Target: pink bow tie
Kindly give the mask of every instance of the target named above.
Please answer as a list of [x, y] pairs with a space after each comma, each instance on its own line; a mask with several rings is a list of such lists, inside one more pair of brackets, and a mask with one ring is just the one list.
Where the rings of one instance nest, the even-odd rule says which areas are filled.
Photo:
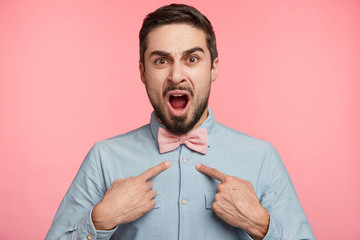
[[171, 133], [163, 128], [159, 128], [158, 135], [158, 141], [159, 149], [160, 153], [163, 153], [171, 151], [177, 148], [181, 144], [185, 144], [189, 148], [193, 150], [201, 153], [205, 155], [207, 150], [208, 144], [208, 136], [206, 128], [202, 128], [194, 130], [188, 133], [179, 136]]

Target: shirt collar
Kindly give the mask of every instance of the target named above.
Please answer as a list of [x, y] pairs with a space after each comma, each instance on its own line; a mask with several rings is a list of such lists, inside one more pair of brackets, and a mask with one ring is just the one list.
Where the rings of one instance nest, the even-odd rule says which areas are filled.
[[[209, 107], [208, 109], [208, 116], [204, 123], [198, 128], [206, 128], [208, 133], [208, 147], [210, 147], [213, 134], [213, 132], [215, 125], [215, 119], [211, 109]], [[157, 141], [158, 131], [159, 127], [166, 128], [162, 123], [160, 123], [156, 116], [155, 112], [152, 112], [150, 122], [150, 127], [154, 138], [157, 143]]]

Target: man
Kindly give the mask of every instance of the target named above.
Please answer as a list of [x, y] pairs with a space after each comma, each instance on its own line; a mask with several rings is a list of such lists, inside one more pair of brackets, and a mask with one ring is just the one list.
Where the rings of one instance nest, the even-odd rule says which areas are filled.
[[140, 60], [139, 65], [141, 77], [154, 110], [149, 124], [128, 133], [95, 144], [88, 154], [61, 204], [46, 239], [226, 239], [314, 239], [311, 228], [299, 203], [295, 191], [288, 174], [276, 151], [270, 144], [243, 134], [217, 123], [208, 105], [211, 83], [216, 80], [218, 72], [218, 60], [215, 37], [211, 24], [208, 19], [195, 9], [185, 5], [172, 4], [158, 9], [145, 18], [140, 34]]

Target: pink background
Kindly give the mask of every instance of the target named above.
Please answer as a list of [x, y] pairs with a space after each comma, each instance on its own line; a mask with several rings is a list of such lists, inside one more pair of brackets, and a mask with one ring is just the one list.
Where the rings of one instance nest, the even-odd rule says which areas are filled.
[[[125, 4], [120, 1], [68, 0], [48, 1], [44, 0], [28, 1], [0, 0], [0, 151], [1, 155], [0, 180], [0, 239], [44, 239], [56, 210], [87, 152], [95, 142], [123, 133], [148, 123], [152, 111], [138, 73], [138, 32], [145, 14], [170, 1], [130, 1]], [[210, 104], [218, 121], [253, 136], [272, 142], [279, 152], [293, 180], [303, 207], [318, 239], [360, 239], [359, 217], [360, 189], [359, 161], [360, 150], [360, 1], [236, 1], [204, 1], [186, 1], [201, 10], [213, 23], [217, 36], [220, 61], [218, 80], [213, 84]]]

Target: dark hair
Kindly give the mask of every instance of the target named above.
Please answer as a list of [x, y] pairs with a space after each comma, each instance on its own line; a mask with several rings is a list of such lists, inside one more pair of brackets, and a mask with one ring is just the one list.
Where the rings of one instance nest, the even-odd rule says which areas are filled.
[[144, 65], [144, 54], [147, 48], [147, 36], [151, 30], [157, 27], [164, 25], [176, 23], [185, 23], [191, 25], [204, 31], [206, 35], [207, 46], [211, 54], [211, 65], [214, 59], [218, 56], [216, 45], [216, 40], [214, 31], [212, 26], [209, 20], [195, 8], [184, 4], [172, 4], [170, 5], [166, 5], [147, 15], [143, 22], [142, 27], [139, 33], [140, 47], [140, 60]]

